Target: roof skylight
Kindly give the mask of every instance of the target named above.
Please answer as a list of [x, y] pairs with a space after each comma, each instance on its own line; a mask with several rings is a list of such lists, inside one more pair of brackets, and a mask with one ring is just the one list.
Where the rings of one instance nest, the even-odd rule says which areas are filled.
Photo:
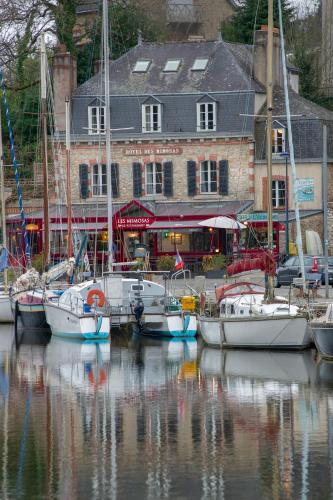
[[134, 69], [133, 67], [133, 72], [147, 72], [149, 67], [151, 63], [151, 60], [138, 60], [135, 64]]
[[203, 71], [206, 69], [208, 62], [208, 58], [196, 58], [191, 69], [194, 71]]
[[163, 70], [165, 72], [174, 72], [178, 71], [181, 61], [180, 59], [168, 59]]

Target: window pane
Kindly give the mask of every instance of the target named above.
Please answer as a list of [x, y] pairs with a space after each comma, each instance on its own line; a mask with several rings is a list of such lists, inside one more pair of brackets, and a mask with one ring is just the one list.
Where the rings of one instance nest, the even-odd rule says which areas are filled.
[[107, 193], [107, 174], [106, 165], [104, 164], [102, 165], [101, 166], [101, 193], [99, 194], [106, 195]]
[[155, 180], [156, 184], [156, 194], [161, 194], [162, 192], [162, 165], [158, 163], [157, 163], [155, 167], [156, 169], [156, 176]]
[[152, 106], [153, 124], [153, 129], [154, 131], [158, 131], [158, 105], [154, 105]]
[[105, 111], [104, 107], [100, 107], [102, 108], [99, 108], [100, 114], [100, 127], [101, 131], [104, 131], [105, 129]]
[[98, 196], [99, 194], [99, 167], [97, 164], [93, 166], [93, 195]]
[[92, 133], [97, 133], [97, 109], [96, 107], [92, 107], [91, 110], [91, 123]]
[[179, 68], [181, 60], [180, 59], [176, 59], [174, 60], [168, 60], [166, 63], [163, 71], [168, 72], [176, 72]]
[[146, 72], [150, 66], [151, 60], [140, 60], [138, 61], [137, 61], [133, 69], [133, 72]]
[[191, 69], [194, 71], [202, 71], [206, 69], [208, 62], [208, 58], [196, 58]]
[[208, 192], [209, 182], [209, 165], [208, 161], [203, 161], [205, 162], [201, 162], [201, 184], [200, 188], [201, 192], [206, 193]]
[[146, 131], [151, 131], [151, 119], [150, 110], [150, 106], [146, 106], [145, 109], [145, 119]]
[[153, 174], [154, 164], [152, 163], [146, 165], [146, 188], [147, 194], [154, 194], [154, 189], [153, 182], [154, 176]]

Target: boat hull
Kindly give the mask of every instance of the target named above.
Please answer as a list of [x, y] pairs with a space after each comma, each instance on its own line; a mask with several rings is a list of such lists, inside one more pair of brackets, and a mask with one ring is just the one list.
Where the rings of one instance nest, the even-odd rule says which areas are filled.
[[333, 359], [333, 322], [320, 326], [311, 324], [313, 334], [313, 338], [316, 346], [322, 357], [329, 359]]
[[96, 316], [92, 314], [79, 314], [73, 311], [52, 304], [46, 303], [45, 306], [45, 310], [47, 322], [51, 329], [53, 335], [65, 338], [69, 338], [87, 340], [96, 340], [109, 338], [110, 333], [110, 318], [107, 316], [101, 316], [101, 324], [98, 324], [98, 320]]
[[16, 307], [23, 326], [26, 329], [48, 329], [48, 325], [46, 319], [44, 305], [42, 302], [38, 303], [22, 303], [19, 299], [11, 298], [11, 307], [13, 316], [15, 319], [15, 311]]
[[200, 317], [200, 325], [201, 333], [205, 342], [209, 345], [217, 347], [237, 347], [256, 348], [303, 349], [310, 345], [311, 339], [306, 317], [282, 315], [270, 318], [264, 317], [254, 317], [241, 319], [213, 318], [206, 318]]
[[11, 307], [10, 298], [9, 294], [4, 293], [0, 293], [0, 323], [12, 323], [14, 320], [14, 318]]
[[144, 314], [144, 332], [153, 335], [164, 337], [194, 337], [197, 332], [197, 320], [195, 314], [179, 314], [166, 313], [162, 314]]

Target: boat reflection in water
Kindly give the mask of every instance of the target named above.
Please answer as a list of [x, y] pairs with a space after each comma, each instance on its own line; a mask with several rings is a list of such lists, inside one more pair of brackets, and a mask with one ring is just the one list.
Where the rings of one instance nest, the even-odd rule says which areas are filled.
[[1, 498], [101, 498], [128, 499], [191, 498], [195, 499], [228, 498], [326, 498], [333, 495], [330, 454], [332, 418], [333, 375], [330, 364], [315, 363], [312, 351], [300, 353], [237, 351], [224, 351], [204, 348], [199, 354], [196, 339], [159, 340], [120, 332], [109, 342], [79, 342], [53, 338], [45, 345], [22, 343], [16, 351], [13, 334], [0, 335], [0, 484]]

